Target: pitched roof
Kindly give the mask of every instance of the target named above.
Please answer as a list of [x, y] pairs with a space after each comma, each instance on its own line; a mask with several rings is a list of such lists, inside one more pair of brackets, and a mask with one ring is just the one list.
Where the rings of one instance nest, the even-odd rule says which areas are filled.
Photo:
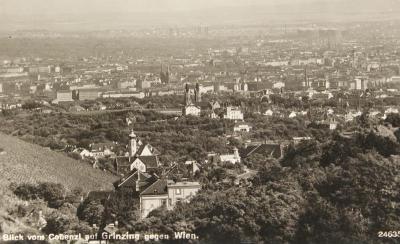
[[275, 158], [279, 158], [282, 156], [281, 152], [281, 148], [279, 144], [263, 144], [259, 145], [253, 145], [249, 146], [241, 152], [242, 157], [248, 157], [253, 154], [255, 153], [267, 156], [272, 156]]
[[118, 232], [118, 228], [113, 224], [110, 224], [108, 225], [104, 228], [105, 233], [106, 232], [112, 234], [116, 232], [117, 230]]
[[201, 184], [198, 182], [192, 182], [182, 181], [184, 182], [179, 182], [173, 183], [175, 182], [169, 182], [168, 185], [170, 187], [176, 187], [183, 188], [181, 187], [196, 188], [201, 188]]
[[168, 176], [172, 173], [176, 172], [177, 168], [177, 164], [175, 162], [172, 166], [168, 167], [165, 168], [164, 175], [167, 176]]
[[193, 103], [191, 103], [189, 104], [184, 107], [185, 109], [189, 107], [194, 107], [198, 109], [200, 109], [202, 108]]
[[206, 101], [202, 102], [197, 102], [194, 104], [198, 107], [199, 107], [204, 110], [205, 109], [211, 109], [212, 107], [212, 106], [209, 102], [205, 102]]
[[159, 167], [159, 161], [157, 156], [139, 156], [138, 159], [142, 161], [146, 166], [146, 168], [155, 168]]
[[174, 177], [178, 177], [191, 178], [196, 168], [199, 169], [201, 168], [201, 165], [196, 162], [192, 162], [189, 164], [176, 164], [176, 163], [169, 167], [165, 168], [165, 171], [163, 172], [163, 176], [168, 179], [174, 179]]
[[136, 187], [136, 182], [139, 181], [140, 187], [141, 188], [147, 186], [147, 185], [152, 183], [152, 176], [146, 173], [138, 171], [137, 169], [133, 169], [127, 177], [122, 178], [114, 183], [115, 188], [126, 187]]
[[129, 166], [131, 162], [131, 158], [126, 156], [118, 156], [120, 157], [116, 157], [116, 162], [118, 166], [118, 167], [125, 166]]
[[136, 155], [141, 155], [146, 147], [148, 147], [150, 151], [153, 155], [158, 155], [160, 154], [158, 150], [157, 150], [149, 144], [147, 143], [145, 144], [141, 144], [138, 150], [137, 151]]
[[167, 186], [168, 184], [168, 180], [164, 179], [160, 179], [158, 180], [149, 186], [144, 190], [139, 194], [141, 195], [163, 195], [168, 194]]

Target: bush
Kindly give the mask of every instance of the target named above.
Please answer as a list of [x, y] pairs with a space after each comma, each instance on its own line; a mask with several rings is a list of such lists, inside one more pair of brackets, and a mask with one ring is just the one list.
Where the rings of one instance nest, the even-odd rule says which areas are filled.
[[26, 103], [22, 105], [23, 110], [24, 109], [31, 110], [39, 108], [42, 106], [41, 104], [34, 101], [27, 101]]
[[38, 192], [36, 186], [31, 184], [23, 183], [15, 188], [13, 192], [14, 192], [14, 194], [23, 200], [33, 200], [39, 198]]
[[399, 114], [395, 114], [391, 113], [392, 114], [389, 114], [385, 120], [385, 122], [391, 123], [390, 124], [394, 127], [400, 127], [400, 116]]
[[104, 206], [100, 203], [96, 201], [93, 201], [89, 202], [85, 202], [80, 205], [78, 209], [78, 218], [87, 222], [92, 225], [93, 224], [97, 224], [97, 225], [101, 224], [104, 212]]
[[37, 188], [38, 190], [39, 196], [47, 202], [48, 202], [49, 206], [50, 207], [57, 208], [62, 205], [65, 197], [65, 189], [61, 184], [51, 183], [40, 183]]
[[70, 230], [71, 223], [70, 219], [66, 216], [58, 213], [54, 213], [46, 219], [47, 223], [47, 225], [43, 228], [43, 232], [47, 234], [52, 234], [50, 233], [59, 234], [65, 233], [69, 230]]
[[29, 200], [42, 199], [47, 202], [48, 206], [53, 208], [57, 208], [61, 206], [65, 201], [66, 190], [61, 184], [51, 183], [41, 183], [38, 185], [23, 183], [15, 188], [13, 191], [15, 195], [24, 200]]
[[84, 195], [84, 192], [82, 188], [76, 188], [74, 189], [66, 195], [65, 199], [65, 203], [66, 202], [70, 203], [76, 206], [80, 204], [81, 200]]

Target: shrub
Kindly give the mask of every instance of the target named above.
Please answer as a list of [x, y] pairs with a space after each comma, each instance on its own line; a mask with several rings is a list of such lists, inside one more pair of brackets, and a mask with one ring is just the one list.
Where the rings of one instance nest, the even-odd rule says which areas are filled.
[[65, 197], [65, 189], [61, 184], [51, 183], [40, 183], [37, 188], [38, 190], [39, 196], [47, 202], [48, 202], [49, 206], [52, 207], [57, 208], [63, 204], [63, 201]]
[[14, 188], [13, 192], [15, 195], [24, 200], [29, 200], [42, 199], [47, 202], [48, 206], [53, 208], [57, 208], [61, 206], [65, 201], [66, 190], [61, 184], [51, 183], [41, 183], [38, 185], [24, 183]]
[[33, 200], [39, 198], [39, 197], [36, 186], [31, 184], [23, 183], [15, 188], [13, 192], [14, 192], [14, 194], [23, 200]]
[[92, 225], [93, 224], [101, 224], [101, 223], [103, 216], [104, 211], [104, 207], [100, 202], [96, 201], [92, 201], [88, 202], [85, 202], [80, 205], [78, 209], [78, 216], [80, 219], [85, 221]]
[[47, 234], [56, 233], [65, 233], [69, 230], [70, 230], [71, 223], [70, 219], [66, 216], [58, 213], [54, 213], [46, 219], [47, 223], [47, 225], [43, 228], [43, 232]]

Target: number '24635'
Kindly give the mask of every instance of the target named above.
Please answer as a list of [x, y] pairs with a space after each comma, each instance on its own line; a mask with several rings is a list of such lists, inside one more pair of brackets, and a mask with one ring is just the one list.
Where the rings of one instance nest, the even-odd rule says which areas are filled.
[[378, 237], [383, 238], [385, 237], [390, 238], [396, 238], [400, 237], [400, 231], [379, 231], [378, 233]]

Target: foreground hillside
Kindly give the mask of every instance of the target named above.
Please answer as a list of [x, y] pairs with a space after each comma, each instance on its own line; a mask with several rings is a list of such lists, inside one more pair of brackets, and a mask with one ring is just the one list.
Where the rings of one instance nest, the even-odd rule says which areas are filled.
[[4, 188], [8, 187], [10, 183], [15, 182], [15, 183], [24, 182], [32, 183], [39, 182], [48, 182], [61, 183], [67, 188], [72, 189], [78, 187], [82, 187], [85, 191], [105, 189], [111, 189], [113, 181], [117, 179], [117, 177], [93, 168], [89, 165], [72, 159], [61, 154], [39, 146], [28, 143], [14, 137], [0, 133], [0, 147], [6, 152], [0, 155], [0, 168], [2, 172], [2, 176], [0, 179], [0, 188]]

